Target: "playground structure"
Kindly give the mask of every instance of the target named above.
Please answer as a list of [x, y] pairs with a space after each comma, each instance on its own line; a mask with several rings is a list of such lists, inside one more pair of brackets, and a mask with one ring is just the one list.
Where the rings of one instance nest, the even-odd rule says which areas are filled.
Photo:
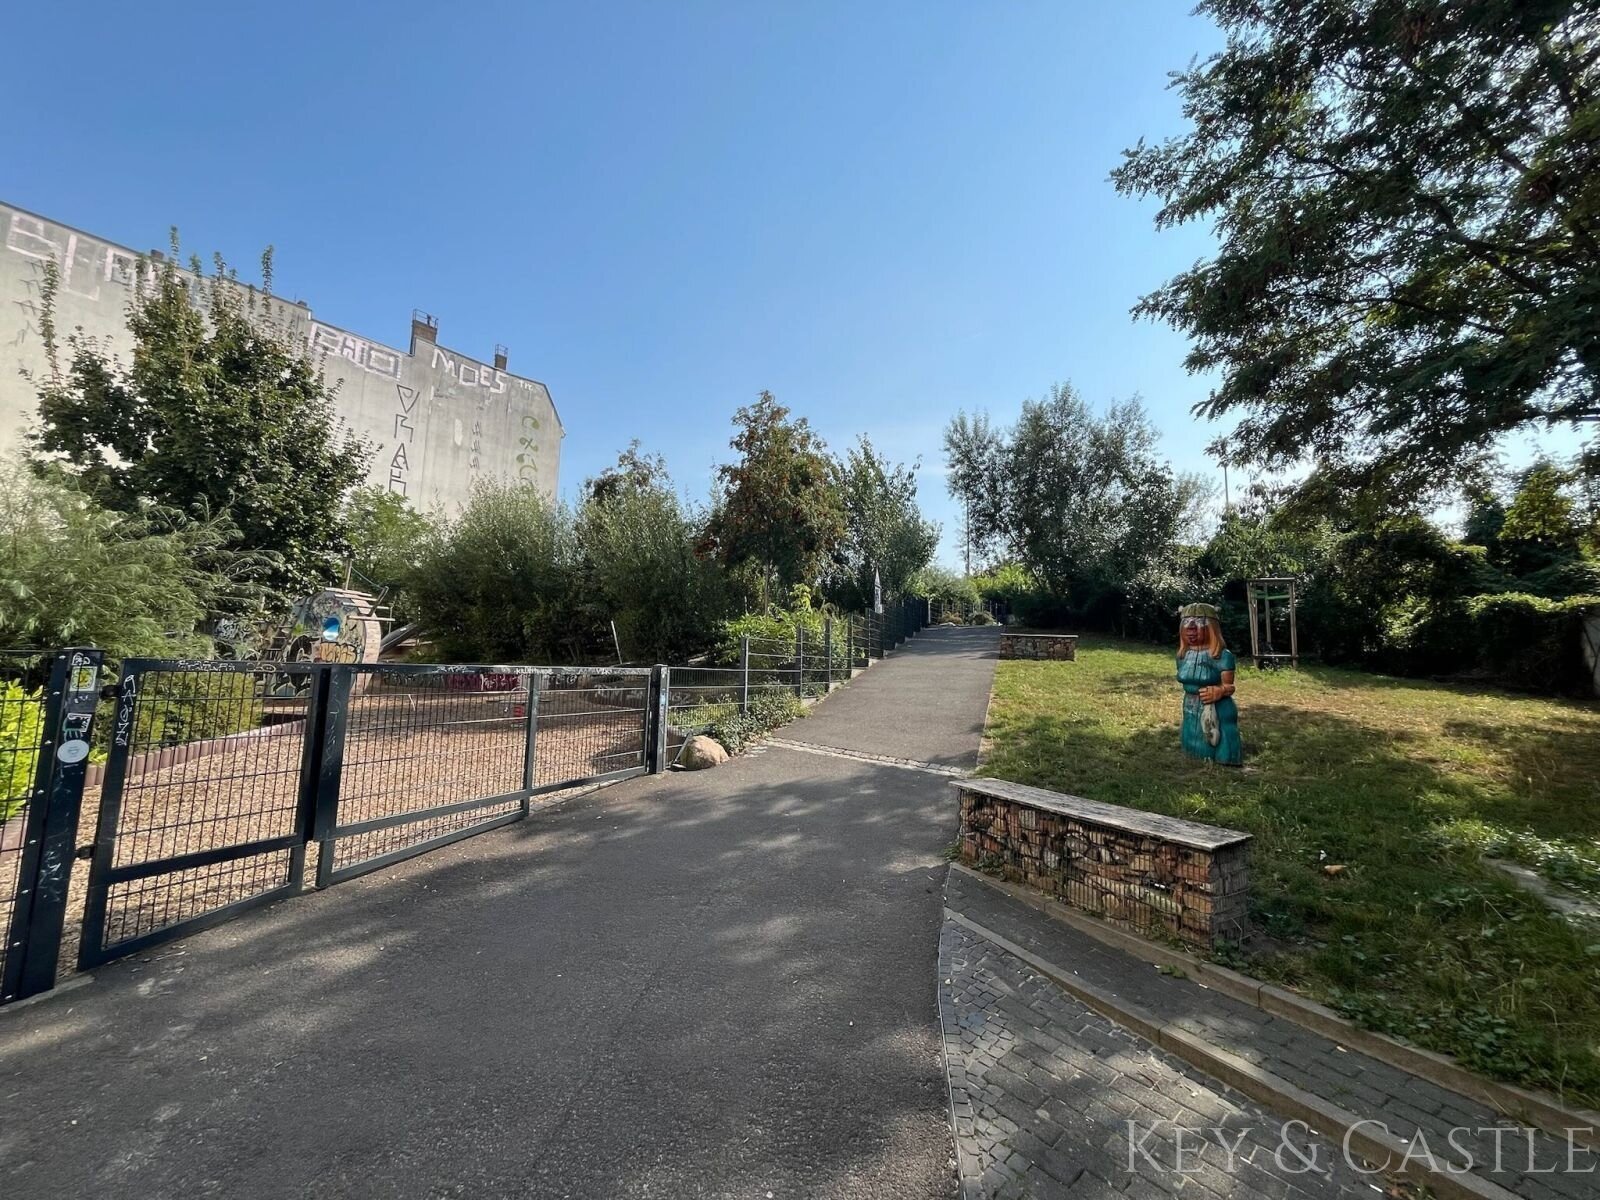
[[[1293, 577], [1265, 577], [1248, 580], [1246, 584], [1252, 659], [1257, 668], [1282, 665], [1286, 662], [1292, 667], [1298, 667], [1297, 610], [1298, 604], [1297, 580]], [[1284, 653], [1274, 639], [1274, 614], [1273, 605], [1276, 601], [1281, 606], [1277, 612], [1286, 616], [1288, 651]]]

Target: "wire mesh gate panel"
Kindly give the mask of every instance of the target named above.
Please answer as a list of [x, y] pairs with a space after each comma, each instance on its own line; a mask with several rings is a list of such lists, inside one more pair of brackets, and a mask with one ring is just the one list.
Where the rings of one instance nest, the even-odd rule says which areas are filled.
[[300, 889], [309, 817], [307, 802], [316, 768], [319, 680], [328, 668], [304, 664], [132, 659], [125, 661], [117, 692], [103, 787], [85, 794], [85, 810], [98, 809], [79, 966], [86, 969], [159, 941], [199, 929]]
[[45, 725], [45, 699], [43, 687], [30, 670], [32, 655], [0, 655], [0, 935], [0, 1002], [13, 998], [19, 992], [14, 979], [20, 972], [25, 940], [27, 893], [24, 865], [30, 820], [39, 818], [36, 779]]
[[542, 667], [367, 666], [333, 668], [314, 835], [319, 847], [317, 882], [324, 887], [525, 816], [535, 794], [643, 773], [646, 769], [651, 671], [639, 669], [557, 671]]

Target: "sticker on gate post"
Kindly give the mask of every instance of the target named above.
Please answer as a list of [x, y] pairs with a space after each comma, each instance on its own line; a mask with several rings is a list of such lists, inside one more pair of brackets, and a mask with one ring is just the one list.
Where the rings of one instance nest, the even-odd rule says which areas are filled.
[[62, 762], [68, 764], [79, 763], [88, 757], [90, 750], [89, 743], [81, 738], [64, 741], [58, 748], [56, 757]]
[[70, 667], [68, 690], [73, 697], [80, 696], [98, 691], [98, 670], [96, 664], [84, 654], [74, 654]]

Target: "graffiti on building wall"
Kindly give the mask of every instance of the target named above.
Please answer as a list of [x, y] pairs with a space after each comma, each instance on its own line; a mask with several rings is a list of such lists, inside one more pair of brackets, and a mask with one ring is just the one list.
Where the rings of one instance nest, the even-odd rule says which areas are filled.
[[537, 476], [537, 454], [539, 448], [536, 439], [540, 424], [535, 416], [526, 413], [522, 415], [518, 441], [519, 450], [514, 460], [518, 465], [517, 472], [519, 480], [535, 480]]
[[134, 288], [139, 278], [138, 256], [126, 250], [51, 224], [39, 218], [13, 211], [6, 233], [5, 246], [7, 250], [38, 262], [53, 260], [58, 264], [59, 286], [62, 292], [93, 301], [100, 300], [102, 285], [110, 284], [126, 289]]
[[418, 391], [403, 384], [396, 384], [397, 406], [393, 414], [395, 449], [389, 463], [388, 490], [404, 497], [409, 494], [411, 464], [409, 448], [414, 442], [415, 427], [411, 420], [411, 415], [418, 401]]
[[312, 353], [338, 357], [350, 362], [370, 373], [398, 380], [401, 376], [403, 355], [379, 344], [356, 337], [336, 328], [312, 321], [308, 337], [308, 345]]
[[436, 370], [441, 369], [454, 380], [465, 386], [483, 388], [494, 394], [503, 394], [507, 389], [507, 382], [511, 377], [498, 369], [455, 356], [434, 346], [431, 366]]
[[[18, 304], [37, 304], [37, 286], [43, 280], [44, 262], [53, 261], [57, 268], [59, 293], [95, 304], [103, 299], [119, 299], [118, 293], [104, 291], [107, 285], [127, 293], [138, 292], [146, 298], [154, 293], [157, 281], [156, 271], [142, 269], [142, 256], [133, 251], [51, 223], [26, 213], [11, 211], [3, 244], [6, 251], [32, 261], [33, 279], [23, 282], [32, 299]], [[292, 328], [308, 318], [303, 306], [268, 299], [263, 314]], [[179, 278], [196, 307], [203, 305], [202, 281], [189, 271], [179, 271]], [[30, 331], [25, 326], [12, 344], [20, 344]]]

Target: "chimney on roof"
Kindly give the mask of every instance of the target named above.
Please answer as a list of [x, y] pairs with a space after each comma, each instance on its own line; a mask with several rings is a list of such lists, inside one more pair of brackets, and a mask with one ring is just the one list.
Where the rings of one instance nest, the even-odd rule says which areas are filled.
[[414, 356], [416, 346], [419, 341], [435, 344], [437, 339], [437, 331], [438, 323], [436, 317], [415, 308], [412, 315], [411, 332], [412, 353]]
[[494, 350], [494, 358], [493, 362], [496, 370], [503, 371], [507, 369], [508, 359], [508, 350], [506, 346], [497, 343]]

